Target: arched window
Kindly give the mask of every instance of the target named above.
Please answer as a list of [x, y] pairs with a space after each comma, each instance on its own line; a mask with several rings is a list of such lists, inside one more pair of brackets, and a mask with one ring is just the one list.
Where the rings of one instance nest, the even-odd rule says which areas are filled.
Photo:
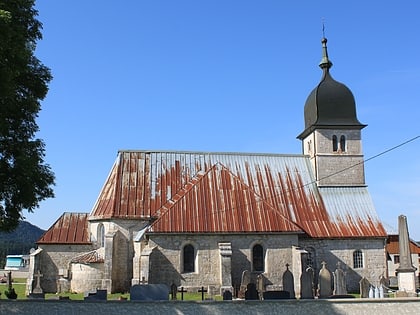
[[189, 244], [187, 245], [185, 245], [183, 249], [183, 272], [187, 273], [188, 272], [194, 272], [195, 270], [195, 250], [193, 246], [194, 245]]
[[346, 152], [346, 139], [344, 135], [341, 135], [340, 140], [340, 146], [341, 152]]
[[253, 271], [262, 272], [264, 271], [264, 251], [262, 245], [258, 244], [257, 244], [253, 246], [252, 251], [252, 257]]
[[335, 136], [334, 134], [332, 138], [333, 152], [337, 152], [338, 150], [338, 142], [336, 134]]
[[361, 250], [355, 250], [353, 253], [353, 268], [363, 268], [363, 254]]
[[105, 243], [105, 228], [103, 224], [101, 222], [98, 226], [97, 231], [97, 239], [99, 247], [104, 247]]

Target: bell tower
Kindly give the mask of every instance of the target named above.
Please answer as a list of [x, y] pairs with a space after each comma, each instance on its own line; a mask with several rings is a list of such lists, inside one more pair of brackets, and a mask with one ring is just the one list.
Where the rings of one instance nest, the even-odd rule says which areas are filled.
[[322, 59], [319, 65], [323, 72], [320, 83], [312, 90], [305, 103], [304, 111], [305, 129], [298, 137], [302, 142], [303, 154], [309, 155], [318, 186], [365, 186], [365, 181], [361, 135], [361, 131], [366, 125], [360, 123], [357, 118], [355, 100], [353, 95], [349, 88], [332, 78], [330, 71], [332, 64], [328, 57], [327, 46], [327, 40], [324, 36], [322, 40]]

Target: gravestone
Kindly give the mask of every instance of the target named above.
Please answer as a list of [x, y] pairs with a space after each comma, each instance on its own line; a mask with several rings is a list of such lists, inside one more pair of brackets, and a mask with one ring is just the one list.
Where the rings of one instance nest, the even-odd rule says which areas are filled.
[[334, 282], [334, 287], [333, 294], [336, 295], [347, 295], [346, 282], [345, 274], [341, 267], [341, 263], [339, 261], [337, 264], [337, 269], [333, 272]]
[[171, 300], [177, 300], [177, 295], [178, 289], [176, 285], [176, 284], [173, 283], [171, 286]]
[[242, 274], [241, 280], [241, 284], [238, 293], [238, 298], [245, 298], [245, 292], [247, 288], [247, 286], [251, 281], [251, 272], [248, 270], [244, 270]]
[[259, 299], [257, 290], [256, 289], [256, 285], [253, 283], [248, 283], [247, 288], [245, 292], [245, 300], [257, 300]]
[[203, 302], [204, 298], [205, 293], [209, 290], [205, 289], [202, 285], [201, 289], [200, 289], [197, 291], [201, 293], [201, 298]]
[[262, 299], [263, 293], [265, 290], [265, 280], [263, 275], [261, 274], [260, 273], [257, 277], [257, 289], [259, 296], [260, 299]]
[[326, 268], [326, 262], [322, 261], [322, 267], [319, 274], [318, 293], [319, 298], [327, 298], [332, 295], [331, 284], [331, 275], [330, 271]]
[[370, 282], [364, 277], [359, 281], [360, 291], [360, 297], [363, 298], [368, 298], [369, 296], [369, 290], [371, 286]]
[[42, 275], [39, 270], [38, 270], [36, 274], [34, 274], [34, 276], [36, 279], [36, 285], [32, 292], [33, 293], [38, 294], [42, 294], [43, 292], [43, 291], [40, 285], [40, 278], [43, 277], [43, 273]]
[[374, 291], [373, 286], [370, 286], [369, 291], [369, 298], [374, 298]]
[[163, 284], [146, 284], [142, 285], [135, 285], [130, 288], [130, 300], [135, 301], [150, 301], [169, 300], [169, 289], [167, 285]]
[[215, 295], [216, 295], [216, 287], [212, 285], [209, 285], [207, 289], [208, 299], [213, 300]]
[[314, 297], [314, 292], [313, 285], [314, 273], [313, 268], [309, 267], [301, 273], [301, 291], [300, 298], [303, 299], [313, 299]]
[[96, 300], [94, 301], [103, 300], [107, 300], [107, 290], [99, 290], [99, 289], [94, 292], [85, 292], [84, 300]]
[[408, 230], [407, 219], [405, 215], [400, 215], [398, 218], [399, 245], [400, 263], [397, 269], [398, 283], [398, 287], [399, 291], [403, 291], [407, 292], [408, 296], [417, 296], [416, 292], [415, 275], [416, 268], [412, 266], [412, 261], [410, 249], [410, 243]]
[[223, 300], [232, 300], [232, 292], [229, 290], [225, 290], [223, 293]]
[[188, 291], [183, 288], [185, 287], [181, 287], [181, 289], [177, 291], [181, 293], [181, 300], [184, 300], [184, 293]]
[[374, 298], [379, 298], [379, 288], [376, 286], [375, 285], [374, 292]]
[[294, 277], [292, 273], [289, 269], [289, 264], [286, 264], [286, 270], [283, 274], [282, 278], [283, 286], [283, 290], [289, 292], [290, 298], [294, 299], [295, 298], [294, 281]]
[[279, 290], [281, 291], [265, 291], [263, 294], [263, 299], [266, 300], [274, 300], [285, 299], [289, 299], [291, 298], [290, 293], [289, 291]]

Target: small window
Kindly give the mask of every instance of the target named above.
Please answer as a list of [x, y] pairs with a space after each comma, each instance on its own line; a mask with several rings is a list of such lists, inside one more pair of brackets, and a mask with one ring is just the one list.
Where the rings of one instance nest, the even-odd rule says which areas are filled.
[[189, 244], [185, 246], [184, 245], [183, 254], [183, 272], [187, 273], [190, 272], [195, 272], [195, 250], [193, 246], [194, 245]]
[[262, 272], [264, 271], [264, 251], [262, 245], [258, 244], [256, 244], [252, 249], [252, 255], [253, 271]]
[[399, 264], [400, 262], [400, 256], [398, 255], [394, 255], [394, 264]]
[[105, 243], [105, 228], [103, 224], [101, 222], [98, 226], [97, 233], [97, 239], [99, 247], [104, 247]]
[[337, 152], [338, 150], [338, 142], [336, 134], [335, 136], [334, 134], [332, 138], [333, 152]]
[[340, 140], [340, 148], [341, 152], [346, 152], [346, 139], [344, 135], [341, 135]]
[[363, 268], [363, 254], [361, 250], [357, 250], [353, 252], [353, 268]]

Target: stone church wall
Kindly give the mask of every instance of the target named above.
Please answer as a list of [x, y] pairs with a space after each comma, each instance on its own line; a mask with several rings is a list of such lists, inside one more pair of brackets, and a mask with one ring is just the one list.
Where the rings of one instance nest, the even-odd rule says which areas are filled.
[[57, 293], [57, 280], [62, 276], [66, 279], [71, 279], [70, 266], [70, 262], [72, 258], [83, 253], [93, 250], [92, 245], [76, 245], [54, 244], [48, 245], [43, 245], [38, 246], [43, 249], [36, 257], [35, 268], [35, 273], [39, 269], [43, 276], [41, 279], [41, 286], [45, 293]]
[[[149, 247], [156, 246], [151, 255], [150, 262], [150, 268], [149, 283], [164, 283], [169, 286], [173, 283], [193, 290], [203, 286], [213, 285], [218, 289], [221, 285], [221, 263], [219, 243], [231, 243], [232, 253], [231, 259], [232, 281], [232, 286], [240, 286], [242, 273], [246, 270], [252, 271], [252, 247], [256, 244], [260, 244], [264, 250], [264, 275], [267, 285], [281, 285], [283, 272], [286, 270], [285, 263], [292, 264], [292, 246], [297, 243], [297, 235], [273, 234], [240, 234], [218, 235], [211, 234], [201, 235], [172, 235], [154, 234], [150, 236]], [[182, 249], [187, 244], [193, 245], [196, 251], [195, 272], [183, 273], [182, 268]], [[254, 278], [259, 273], [253, 272]]]
[[[373, 285], [379, 285], [379, 280], [381, 276], [386, 276], [386, 264], [385, 239], [339, 239], [335, 240], [327, 239], [307, 239], [299, 241], [299, 246], [311, 253], [314, 261], [314, 266], [316, 278], [324, 260], [327, 264], [327, 268], [331, 273], [335, 270], [338, 262], [340, 262], [342, 268], [346, 274], [347, 292], [359, 292], [359, 282], [362, 277], [366, 277]], [[355, 250], [361, 250], [363, 255], [363, 268], [353, 268], [353, 254]]]
[[71, 292], [82, 293], [88, 291], [92, 291], [96, 289], [101, 287], [102, 282], [104, 265], [103, 263], [82, 264], [76, 263], [78, 264], [72, 264], [71, 275], [72, 275], [71, 288]]

